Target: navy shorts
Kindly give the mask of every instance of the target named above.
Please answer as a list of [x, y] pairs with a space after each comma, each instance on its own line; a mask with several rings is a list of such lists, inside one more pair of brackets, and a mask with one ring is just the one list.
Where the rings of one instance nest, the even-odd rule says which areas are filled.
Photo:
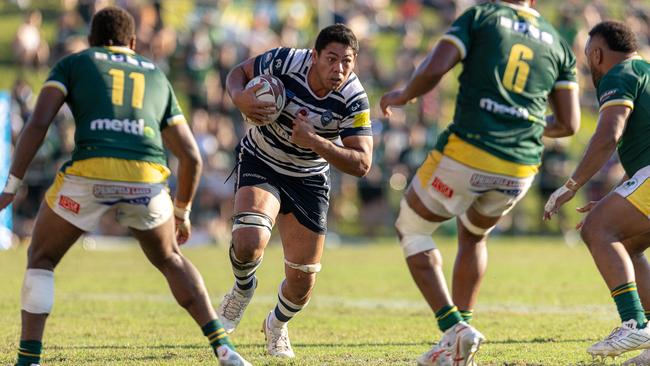
[[325, 234], [327, 230], [327, 214], [329, 206], [329, 195], [330, 187], [329, 172], [305, 177], [295, 177], [278, 173], [264, 162], [238, 145], [236, 152], [238, 157], [235, 193], [240, 187], [249, 186], [256, 186], [273, 194], [280, 202], [280, 214], [292, 213], [301, 224], [316, 233]]

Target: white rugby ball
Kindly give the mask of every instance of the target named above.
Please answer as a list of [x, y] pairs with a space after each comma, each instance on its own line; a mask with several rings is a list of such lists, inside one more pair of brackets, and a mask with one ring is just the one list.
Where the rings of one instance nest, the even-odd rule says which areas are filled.
[[260, 126], [275, 122], [280, 115], [285, 105], [286, 95], [284, 85], [280, 79], [272, 75], [264, 74], [252, 78], [247, 84], [245, 89], [247, 89], [257, 84], [264, 84], [261, 88], [256, 91], [256, 98], [261, 101], [275, 103], [275, 112], [264, 121], [254, 121], [242, 113], [244, 120], [252, 124]]

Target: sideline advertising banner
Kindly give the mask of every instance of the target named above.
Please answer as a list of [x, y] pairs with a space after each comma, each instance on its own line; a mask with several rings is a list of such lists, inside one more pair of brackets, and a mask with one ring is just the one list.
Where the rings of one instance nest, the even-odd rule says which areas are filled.
[[[9, 93], [5, 91], [0, 91], [0, 187], [3, 187], [8, 176], [11, 160], [11, 136], [10, 97]], [[10, 206], [0, 213], [0, 250], [7, 249], [12, 245], [12, 207]]]

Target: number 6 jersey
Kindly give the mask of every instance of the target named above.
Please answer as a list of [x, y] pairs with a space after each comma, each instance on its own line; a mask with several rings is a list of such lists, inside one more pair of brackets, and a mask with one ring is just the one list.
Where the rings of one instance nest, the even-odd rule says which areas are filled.
[[576, 88], [575, 57], [570, 48], [551, 25], [532, 8], [497, 1], [472, 7], [457, 19], [442, 39], [451, 43], [457, 47], [462, 58], [463, 70], [459, 78], [460, 85], [453, 122], [439, 140], [438, 150], [442, 151], [448, 139], [458, 137], [462, 142], [470, 144], [501, 159], [515, 163], [535, 166], [539, 164], [543, 147], [541, 139], [546, 122], [544, 116], [547, 107], [548, 95], [555, 88]]

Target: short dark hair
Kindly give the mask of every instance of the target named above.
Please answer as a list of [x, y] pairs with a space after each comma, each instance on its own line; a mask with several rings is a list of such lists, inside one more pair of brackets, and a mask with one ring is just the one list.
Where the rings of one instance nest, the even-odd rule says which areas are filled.
[[605, 21], [598, 24], [591, 29], [589, 33], [590, 38], [596, 35], [601, 36], [606, 42], [608, 46], [611, 50], [619, 52], [632, 53], [638, 51], [638, 45], [636, 37], [630, 28], [624, 23], [613, 21]]
[[331, 43], [339, 43], [351, 47], [356, 55], [359, 50], [359, 44], [357, 39], [352, 30], [343, 24], [338, 23], [338, 24], [331, 25], [326, 27], [321, 30], [316, 39], [315, 46], [316, 51], [319, 53]]
[[135, 33], [135, 22], [133, 16], [123, 9], [118, 7], [109, 6], [101, 10], [94, 15], [92, 19], [89, 40], [91, 46], [128, 46]]

